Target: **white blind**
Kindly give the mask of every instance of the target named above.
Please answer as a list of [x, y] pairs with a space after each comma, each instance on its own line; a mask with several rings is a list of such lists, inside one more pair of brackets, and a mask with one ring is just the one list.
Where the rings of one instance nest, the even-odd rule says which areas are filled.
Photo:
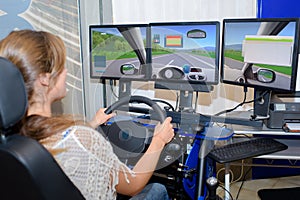
[[256, 1], [254, 0], [181, 0], [112, 0], [112, 10], [113, 18], [112, 20], [114, 24], [127, 23], [144, 23], [153, 22], [176, 21], [187, 21], [222, 20], [223, 18], [246, 17], [256, 17]]

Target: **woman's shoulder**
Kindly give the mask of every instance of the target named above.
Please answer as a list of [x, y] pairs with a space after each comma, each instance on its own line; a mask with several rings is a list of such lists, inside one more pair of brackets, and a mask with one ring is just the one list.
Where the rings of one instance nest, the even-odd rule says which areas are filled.
[[76, 135], [83, 135], [85, 137], [89, 136], [94, 137], [100, 137], [104, 139], [105, 139], [102, 135], [101, 133], [100, 133], [96, 130], [88, 126], [80, 125], [75, 125], [73, 126], [72, 126], [65, 130], [63, 134], [66, 134], [63, 136], [66, 136], [71, 133], [74, 133]]
[[74, 126], [70, 126], [67, 130], [83, 131], [92, 132], [98, 132], [96, 130], [88, 126], [80, 125], [72, 125]]
[[94, 129], [90, 127], [81, 125], [76, 125], [71, 127], [64, 132], [65, 135], [62, 137], [66, 138], [69, 136], [67, 135], [72, 135], [73, 139], [75, 137], [80, 143], [88, 149], [92, 149], [93, 147], [98, 145], [101, 146], [107, 146], [105, 147], [111, 149], [111, 145], [107, 140], [101, 133]]
[[56, 147], [61, 145], [67, 142], [69, 142], [73, 141], [78, 144], [80, 143], [85, 146], [89, 146], [95, 143], [98, 143], [102, 145], [110, 145], [107, 140], [103, 137], [101, 133], [90, 127], [82, 125], [75, 125], [69, 127], [42, 140], [41, 139], [41, 143], [49, 149], [50, 148]]

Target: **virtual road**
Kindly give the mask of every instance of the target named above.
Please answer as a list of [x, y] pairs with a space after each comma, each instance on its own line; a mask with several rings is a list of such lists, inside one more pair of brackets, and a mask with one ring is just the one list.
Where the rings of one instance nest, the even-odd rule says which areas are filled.
[[[215, 60], [211, 58], [203, 56], [194, 55], [185, 53], [178, 53], [174, 54], [167, 54], [163, 55], [155, 56], [152, 58], [153, 66], [153, 74], [157, 74], [163, 67], [168, 66], [176, 66], [180, 68], [185, 65], [187, 64], [191, 66], [192, 67], [198, 67], [202, 69], [203, 73], [205, 73], [207, 77], [207, 81], [209, 81], [213, 82], [215, 78], [215, 63], [214, 65]], [[120, 67], [124, 64], [132, 64], [136, 66], [138, 68], [140, 67], [140, 63], [138, 59], [134, 58], [129, 58], [131, 59], [121, 59], [117, 60], [109, 61], [106, 62], [107, 67], [105, 70], [104, 76], [123, 76], [120, 71]]]
[[215, 64], [215, 60], [209, 57], [194, 55], [195, 54], [181, 53], [177, 53], [173, 54], [168, 54], [157, 56], [153, 56], [152, 60], [153, 64], [153, 73], [159, 73], [157, 72], [161, 69], [157, 68], [158, 67], [170, 65], [173, 66], [181, 67], [187, 64], [191, 66], [192, 67], [197, 67], [201, 68], [204, 73], [207, 77], [207, 81], [211, 81], [210, 82], [214, 81], [215, 77], [216, 69]]

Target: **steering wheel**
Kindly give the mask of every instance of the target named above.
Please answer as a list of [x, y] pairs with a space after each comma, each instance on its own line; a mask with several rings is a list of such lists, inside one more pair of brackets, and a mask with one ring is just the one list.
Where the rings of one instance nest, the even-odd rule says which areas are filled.
[[152, 108], [156, 113], [158, 115], [158, 119], [162, 124], [166, 117], [166, 116], [165, 112], [158, 106], [156, 102], [146, 97], [140, 96], [130, 96], [128, 97], [124, 97], [107, 108], [105, 111], [106, 114], [110, 114], [111, 113], [118, 108], [129, 103], [142, 103], [146, 104]]
[[[102, 132], [106, 138], [110, 141], [116, 154], [120, 159], [124, 159], [136, 157], [141, 154], [150, 143], [154, 132], [153, 128], [145, 126], [145, 125], [127, 118], [128, 119], [122, 120], [115, 120], [111, 125], [103, 126], [98, 126], [98, 131]], [[143, 103], [149, 106], [153, 109], [155, 115], [160, 122], [163, 123], [166, 117], [165, 113], [157, 103], [146, 97], [140, 96], [131, 96], [127, 97], [124, 97], [107, 108], [105, 111], [106, 114], [109, 114], [116, 110], [122, 106], [131, 103]]]

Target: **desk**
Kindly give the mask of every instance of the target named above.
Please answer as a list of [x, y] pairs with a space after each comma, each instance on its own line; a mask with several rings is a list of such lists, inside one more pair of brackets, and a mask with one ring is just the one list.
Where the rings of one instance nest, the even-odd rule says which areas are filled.
[[[273, 136], [279, 141], [287, 145], [288, 149], [278, 152], [266, 155], [260, 156], [257, 158], [274, 159], [283, 159], [300, 160], [300, 133], [291, 133], [285, 132], [280, 129], [268, 129], [264, 124], [262, 128], [256, 127], [235, 126], [233, 128], [235, 134], [239, 134], [254, 135], [252, 136], [258, 135], [262, 135]], [[295, 139], [288, 139], [288, 137], [292, 137]]]
[[[235, 135], [239, 134], [243, 134], [251, 136], [260, 135], [271, 136], [275, 138], [277, 140], [287, 145], [288, 149], [274, 153], [260, 156], [259, 156], [255, 158], [272, 159], [277, 159], [296, 160], [300, 160], [300, 133], [287, 133], [280, 129], [268, 129], [264, 124], [263, 127], [255, 127], [232, 125], [232, 127], [231, 127], [234, 131]], [[230, 190], [230, 174], [229, 172], [230, 164], [226, 164], [225, 167], [225, 187], [229, 192]], [[225, 196], [224, 199], [226, 200], [230, 199], [228, 195], [227, 196], [225, 192]], [[292, 139], [288, 138], [290, 137], [294, 138]]]

